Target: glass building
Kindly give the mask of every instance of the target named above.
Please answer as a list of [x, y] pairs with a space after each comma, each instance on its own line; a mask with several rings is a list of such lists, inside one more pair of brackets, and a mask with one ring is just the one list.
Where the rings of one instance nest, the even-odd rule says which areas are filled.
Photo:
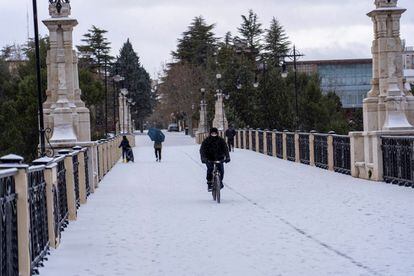
[[[334, 60], [312, 61], [301, 61], [297, 63], [297, 71], [309, 74], [316, 73], [320, 76], [322, 89], [325, 93], [332, 92], [336, 93], [340, 98], [344, 109], [345, 108], [362, 108], [362, 102], [371, 88], [372, 72], [372, 59], [351, 59], [347, 60]], [[291, 62], [289, 66], [293, 65]]]

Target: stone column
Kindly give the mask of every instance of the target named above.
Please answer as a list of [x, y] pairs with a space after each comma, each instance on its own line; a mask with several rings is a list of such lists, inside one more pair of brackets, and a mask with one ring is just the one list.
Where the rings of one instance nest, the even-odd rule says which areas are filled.
[[224, 105], [224, 97], [223, 93], [217, 93], [217, 99], [215, 105], [215, 116], [213, 122], [213, 127], [215, 127], [219, 129], [220, 130], [224, 130], [228, 128], [228, 122], [225, 114]]
[[205, 100], [202, 100], [200, 104], [200, 118], [199, 122], [198, 131], [200, 133], [207, 133], [208, 131], [207, 114], [207, 104]]
[[372, 45], [373, 67], [373, 72], [372, 87], [363, 103], [364, 125], [364, 131], [350, 133], [351, 139], [351, 170], [354, 177], [376, 180], [382, 180], [383, 169], [382, 164], [381, 135], [414, 135], [414, 128], [412, 125], [414, 122], [414, 97], [405, 90], [403, 82], [403, 46], [400, 36], [400, 20], [402, 15], [406, 10], [397, 6], [398, 0], [375, 0], [376, 9], [367, 14], [373, 22], [374, 39]]
[[69, 17], [71, 10], [70, 4], [65, 2], [60, 2], [60, 6], [56, 3], [49, 5], [50, 18], [43, 21], [49, 31], [49, 35], [50, 49], [48, 50], [47, 59], [48, 85], [46, 94], [47, 98], [44, 104], [44, 108], [45, 126], [53, 131], [51, 142], [57, 144], [61, 143], [70, 145], [74, 145], [78, 142], [90, 141], [90, 120], [89, 111], [85, 106], [80, 97], [81, 93], [79, 88], [78, 67], [78, 61], [75, 53], [73, 49], [73, 28], [78, 24], [77, 20]]

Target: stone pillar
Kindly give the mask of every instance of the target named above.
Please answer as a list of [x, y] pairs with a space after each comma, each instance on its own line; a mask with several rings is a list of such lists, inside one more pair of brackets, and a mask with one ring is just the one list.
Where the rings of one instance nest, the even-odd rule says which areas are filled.
[[57, 5], [57, 3], [49, 4], [49, 11], [51, 18], [44, 20], [43, 22], [49, 30], [49, 36], [50, 48], [47, 55], [47, 69], [48, 75], [47, 79], [48, 85], [46, 93], [47, 98], [44, 104], [44, 111], [45, 127], [52, 129], [53, 134], [50, 140], [53, 143], [75, 144], [78, 142], [90, 141], [90, 118], [89, 111], [85, 106], [81, 99], [81, 92], [79, 88], [78, 65], [78, 60], [73, 49], [73, 28], [78, 24], [77, 20], [69, 17], [71, 9], [70, 4], [65, 2], [59, 2], [61, 6]]
[[224, 105], [224, 97], [223, 93], [218, 93], [217, 95], [217, 99], [215, 105], [215, 116], [213, 122], [213, 127], [215, 127], [219, 129], [220, 130], [224, 130], [228, 128], [228, 122], [225, 114]]
[[301, 163], [300, 156], [300, 143], [299, 138], [300, 140], [299, 134], [300, 136], [299, 132], [295, 132], [294, 136], [295, 150], [295, 162], [300, 163]]
[[283, 136], [282, 140], [283, 138], [283, 159], [286, 160], [287, 160], [287, 136], [288, 130], [285, 130], [283, 133], [282, 138]]
[[330, 131], [328, 136], [327, 138], [327, 142], [328, 160], [328, 170], [333, 171], [334, 171], [334, 154], [333, 135], [336, 133], [332, 131]]
[[414, 98], [409, 92], [405, 90], [403, 82], [403, 46], [400, 36], [400, 20], [402, 15], [406, 10], [397, 6], [398, 0], [375, 0], [376, 9], [367, 14], [373, 21], [374, 39], [372, 45], [373, 67], [373, 72], [372, 87], [363, 103], [364, 127], [364, 131], [350, 133], [351, 139], [351, 166], [352, 176], [380, 181], [383, 176], [381, 142], [381, 136], [386, 135], [414, 135], [414, 116], [412, 111], [414, 110]]
[[68, 151], [64, 150], [63, 150], [58, 153], [65, 156], [64, 162], [66, 171], [65, 175], [66, 179], [67, 191], [68, 217], [69, 221], [75, 221], [77, 218], [76, 194], [75, 190], [74, 173], [73, 158], [73, 154]]
[[272, 155], [275, 157], [277, 157], [276, 146], [276, 134], [277, 130], [273, 130], [272, 133]]
[[309, 148], [310, 166], [315, 166], [315, 148], [314, 143], [316, 131], [311, 131], [309, 137]]
[[207, 115], [207, 104], [205, 100], [202, 100], [200, 104], [200, 118], [199, 122], [198, 131], [200, 133], [207, 133], [209, 132], [208, 128]]

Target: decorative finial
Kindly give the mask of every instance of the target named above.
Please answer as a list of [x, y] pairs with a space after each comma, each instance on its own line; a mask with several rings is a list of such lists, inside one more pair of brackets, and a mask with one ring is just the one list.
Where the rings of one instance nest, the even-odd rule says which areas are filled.
[[392, 7], [396, 7], [397, 5], [398, 0], [375, 0], [375, 4], [377, 8], [383, 8]]
[[50, 15], [53, 17], [62, 17], [69, 16], [70, 14], [70, 0], [49, 0], [50, 5], [49, 7]]

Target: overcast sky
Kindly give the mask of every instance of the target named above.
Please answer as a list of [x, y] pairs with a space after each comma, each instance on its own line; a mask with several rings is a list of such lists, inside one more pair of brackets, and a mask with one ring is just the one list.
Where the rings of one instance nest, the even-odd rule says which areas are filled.
[[[107, 36], [112, 43], [113, 54], [117, 55], [122, 44], [129, 37], [143, 64], [152, 76], [161, 68], [161, 64], [171, 59], [170, 52], [175, 49], [177, 40], [195, 16], [201, 15], [210, 23], [216, 23], [216, 34], [221, 37], [229, 30], [234, 34], [241, 22], [240, 14], [245, 14], [252, 8], [258, 15], [266, 29], [272, 17], [276, 17], [284, 27], [292, 41], [305, 56], [304, 60], [320, 59], [361, 58], [371, 57], [370, 48], [372, 37], [372, 24], [366, 13], [374, 8], [373, 0], [217, 0], [71, 0], [72, 10], [72, 17], [78, 19], [79, 24], [74, 33], [75, 44], [78, 44], [82, 36], [92, 24], [109, 31]], [[30, 37], [33, 33], [32, 12], [31, 0], [0, 0], [0, 47], [8, 44], [25, 42], [27, 35], [27, 11], [29, 11], [29, 25]], [[406, 39], [408, 45], [414, 45], [414, 0], [399, 0], [399, 6], [408, 8], [402, 19], [402, 37]], [[48, 0], [38, 0], [39, 19], [48, 18]], [[41, 34], [47, 34], [47, 29], [40, 23]]]

